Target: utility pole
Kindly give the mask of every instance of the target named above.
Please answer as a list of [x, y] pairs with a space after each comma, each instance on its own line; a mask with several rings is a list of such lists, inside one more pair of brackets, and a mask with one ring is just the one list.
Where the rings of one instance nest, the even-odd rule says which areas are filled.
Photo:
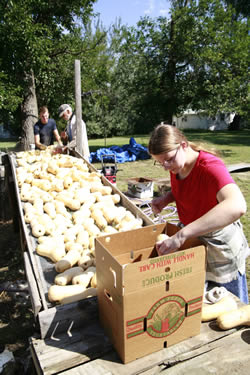
[[81, 79], [80, 60], [75, 60], [75, 105], [76, 123], [77, 127], [76, 144], [76, 150], [87, 159], [89, 158], [89, 150], [87, 134], [86, 126], [84, 121], [82, 121], [82, 111], [81, 90]]

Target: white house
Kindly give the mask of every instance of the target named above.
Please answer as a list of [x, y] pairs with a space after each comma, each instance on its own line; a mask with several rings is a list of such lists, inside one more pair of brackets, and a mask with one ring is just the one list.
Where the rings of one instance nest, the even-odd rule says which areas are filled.
[[226, 130], [231, 122], [232, 122], [235, 115], [234, 113], [225, 113], [227, 114], [221, 113], [213, 117], [208, 117], [205, 113], [205, 111], [200, 111], [198, 112], [190, 109], [185, 111], [181, 117], [173, 116], [173, 123], [177, 128], [184, 129], [204, 129], [213, 131], [216, 130]]

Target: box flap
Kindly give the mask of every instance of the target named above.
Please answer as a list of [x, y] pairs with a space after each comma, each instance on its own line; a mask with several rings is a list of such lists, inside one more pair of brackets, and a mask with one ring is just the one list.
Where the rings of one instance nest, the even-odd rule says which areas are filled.
[[119, 255], [123, 254], [149, 247], [155, 245], [155, 240], [158, 234], [163, 233], [165, 226], [165, 224], [158, 224], [156, 225], [151, 225], [129, 231], [122, 232], [116, 233], [110, 235], [102, 236], [96, 238], [96, 242], [103, 246], [111, 254], [115, 257]]

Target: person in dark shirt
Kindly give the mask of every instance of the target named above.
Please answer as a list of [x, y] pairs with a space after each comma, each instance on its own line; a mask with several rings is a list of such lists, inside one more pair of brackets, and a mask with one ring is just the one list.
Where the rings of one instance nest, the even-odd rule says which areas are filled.
[[57, 129], [56, 123], [54, 119], [49, 118], [49, 112], [47, 107], [45, 106], [44, 106], [39, 109], [39, 115], [40, 119], [39, 120], [34, 126], [34, 132], [36, 149], [45, 149], [48, 145], [53, 145], [54, 140], [54, 136], [60, 146], [62, 146], [63, 145]]

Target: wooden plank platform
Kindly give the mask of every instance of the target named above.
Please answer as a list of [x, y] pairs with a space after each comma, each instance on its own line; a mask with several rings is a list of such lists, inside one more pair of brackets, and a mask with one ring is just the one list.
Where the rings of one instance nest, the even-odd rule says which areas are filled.
[[242, 328], [223, 331], [218, 328], [215, 321], [201, 324], [201, 334], [188, 339], [170, 347], [136, 360], [127, 364], [122, 363], [104, 332], [97, 319], [93, 321], [86, 319], [86, 313], [84, 320], [87, 324], [74, 332], [73, 328], [66, 333], [43, 340], [36, 338], [30, 338], [30, 346], [34, 363], [38, 374], [43, 375], [63, 374], [68, 375], [112, 375], [134, 375], [138, 374], [151, 375], [161, 373], [168, 375], [191, 374], [216, 374], [225, 375], [239, 374], [248, 374], [250, 363], [250, 328]]

